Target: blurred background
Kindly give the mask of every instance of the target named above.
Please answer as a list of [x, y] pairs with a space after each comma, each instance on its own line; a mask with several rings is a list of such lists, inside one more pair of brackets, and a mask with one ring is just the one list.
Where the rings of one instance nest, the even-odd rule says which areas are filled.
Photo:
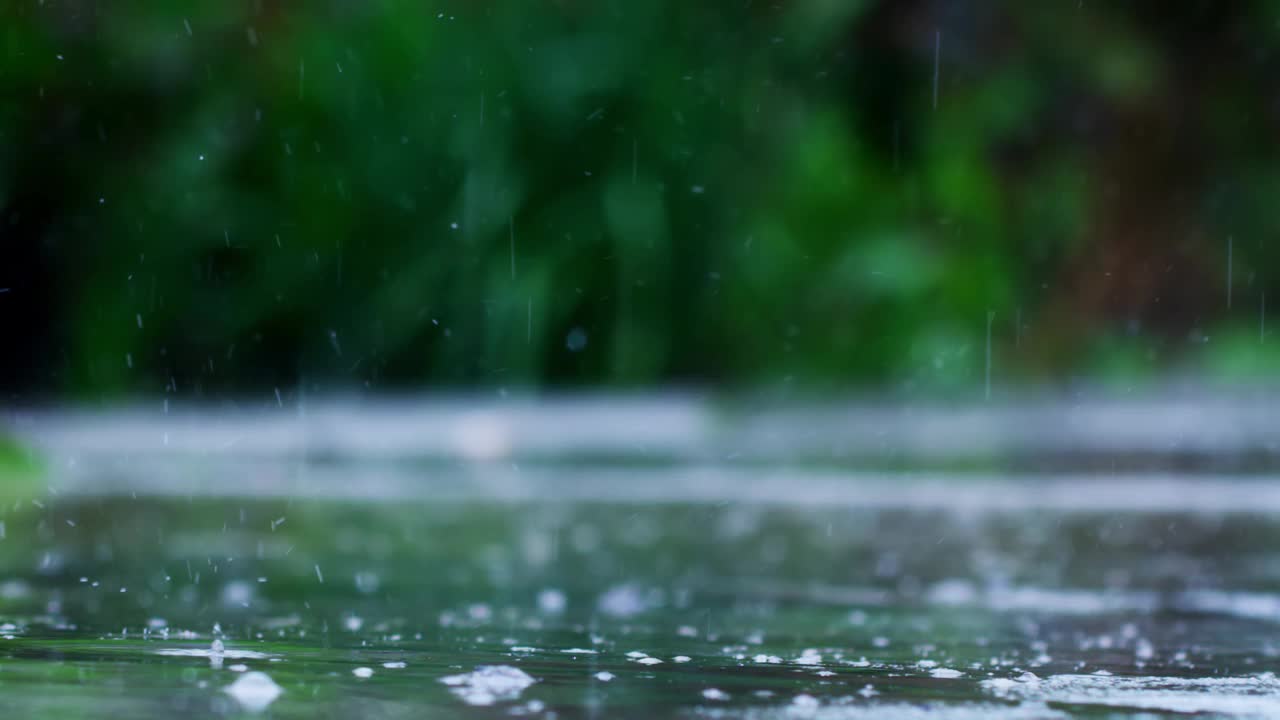
[[383, 2], [104, 3], [44, 0], [0, 7], [0, 328], [0, 383], [7, 401], [88, 400], [124, 395], [260, 393], [271, 404], [312, 389], [669, 386], [847, 388], [982, 396], [988, 366], [999, 388], [1087, 379], [1131, 383], [1172, 375], [1253, 380], [1270, 374], [1280, 345], [1267, 328], [1267, 292], [1277, 284], [1277, 129], [1280, 118], [1280, 9], [1272, 2], [822, 0], [811, 2]]

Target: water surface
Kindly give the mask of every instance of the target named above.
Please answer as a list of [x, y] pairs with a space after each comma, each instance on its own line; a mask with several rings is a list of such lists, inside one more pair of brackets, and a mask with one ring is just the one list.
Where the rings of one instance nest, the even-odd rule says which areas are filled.
[[[559, 454], [550, 438], [536, 450], [521, 445], [520, 425], [500, 414], [451, 417], [419, 428], [435, 451], [405, 455], [411, 432], [389, 439], [325, 443], [334, 434], [299, 418], [281, 419], [274, 438], [252, 419], [239, 429], [228, 415], [174, 422], [143, 416], [23, 416], [13, 426], [41, 451], [46, 470], [38, 485], [12, 494], [0, 518], [0, 708], [6, 717], [404, 717], [1013, 718], [1210, 716], [1235, 718], [1280, 716], [1280, 681], [1273, 675], [1280, 646], [1280, 488], [1266, 472], [1261, 440], [1244, 449], [1256, 458], [1228, 473], [1211, 470], [1221, 448], [1201, 447], [1190, 470], [1182, 460], [1151, 468], [1152, 449], [1106, 448], [1075, 465], [1035, 468], [1035, 447], [981, 445], [967, 458], [896, 466], [869, 443], [834, 460], [818, 444], [782, 443], [803, 458], [742, 441], [743, 453], [698, 451], [670, 427], [695, 415], [679, 404], [662, 410], [667, 426], [560, 410], [561, 433], [586, 426]], [[794, 425], [762, 415], [696, 439], [732, 447], [746, 435]]]

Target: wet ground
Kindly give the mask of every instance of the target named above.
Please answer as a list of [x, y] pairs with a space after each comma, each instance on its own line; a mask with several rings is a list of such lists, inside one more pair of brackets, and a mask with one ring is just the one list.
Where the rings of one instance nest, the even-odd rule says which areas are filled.
[[1069, 412], [1095, 414], [1087, 428], [1042, 440], [1024, 428], [1021, 440], [998, 430], [1053, 412], [1021, 409], [1020, 421], [987, 409], [979, 431], [971, 414], [934, 412], [931, 431], [953, 439], [935, 444], [881, 418], [879, 441], [843, 442], [852, 416], [763, 414], [735, 423], [710, 424], [679, 404], [654, 404], [641, 412], [564, 409], [521, 416], [467, 411], [401, 434], [375, 432], [385, 417], [335, 412], [329, 422], [236, 412], [187, 416], [31, 414], [11, 417], [11, 431], [38, 450], [39, 481], [11, 479], [0, 516], [0, 716], [9, 717], [513, 717], [865, 718], [1280, 717], [1280, 487], [1270, 475], [1269, 416], [1215, 409], [1226, 440], [1188, 444], [1195, 423], [1116, 432], [1128, 441], [1098, 448], [1109, 410], [1078, 406]]

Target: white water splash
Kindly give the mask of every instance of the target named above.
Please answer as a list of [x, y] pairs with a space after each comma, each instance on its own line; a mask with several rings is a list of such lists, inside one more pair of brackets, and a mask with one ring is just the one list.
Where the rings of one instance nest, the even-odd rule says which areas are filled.
[[512, 701], [518, 699], [521, 693], [538, 680], [518, 668], [511, 666], [478, 666], [474, 672], [443, 677], [439, 681], [450, 686], [453, 693], [469, 705], [478, 706], [488, 706], [500, 701]]
[[231, 696], [245, 709], [251, 712], [262, 712], [284, 692], [266, 673], [255, 671], [242, 674], [231, 684], [223, 688], [223, 692]]

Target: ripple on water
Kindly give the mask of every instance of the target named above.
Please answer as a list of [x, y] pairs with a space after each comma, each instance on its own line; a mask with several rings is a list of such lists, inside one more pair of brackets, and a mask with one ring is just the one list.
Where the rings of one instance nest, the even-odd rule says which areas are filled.
[[841, 698], [828, 702], [820, 702], [808, 696], [799, 696], [789, 704], [739, 709], [702, 707], [697, 710], [700, 717], [716, 720], [863, 720], [890, 718], [897, 720], [1067, 720], [1070, 716], [1039, 702], [1026, 702], [1015, 705], [1003, 705], [991, 703], [977, 703], [955, 704], [936, 702], [914, 703], [895, 702], [875, 703], [861, 702], [851, 698]]
[[217, 650], [205, 648], [168, 648], [153, 651], [155, 655], [182, 657], [189, 657], [212, 658], [217, 657], [227, 659], [267, 659], [271, 657], [269, 654], [256, 651], [229, 649]]
[[1280, 682], [1272, 672], [1249, 676], [1201, 678], [1066, 674], [1039, 678], [1028, 672], [1015, 679], [1001, 678], [982, 681], [981, 686], [993, 695], [1003, 698], [1099, 707], [1117, 707], [1190, 714], [1212, 714], [1233, 717], [1280, 717]]

